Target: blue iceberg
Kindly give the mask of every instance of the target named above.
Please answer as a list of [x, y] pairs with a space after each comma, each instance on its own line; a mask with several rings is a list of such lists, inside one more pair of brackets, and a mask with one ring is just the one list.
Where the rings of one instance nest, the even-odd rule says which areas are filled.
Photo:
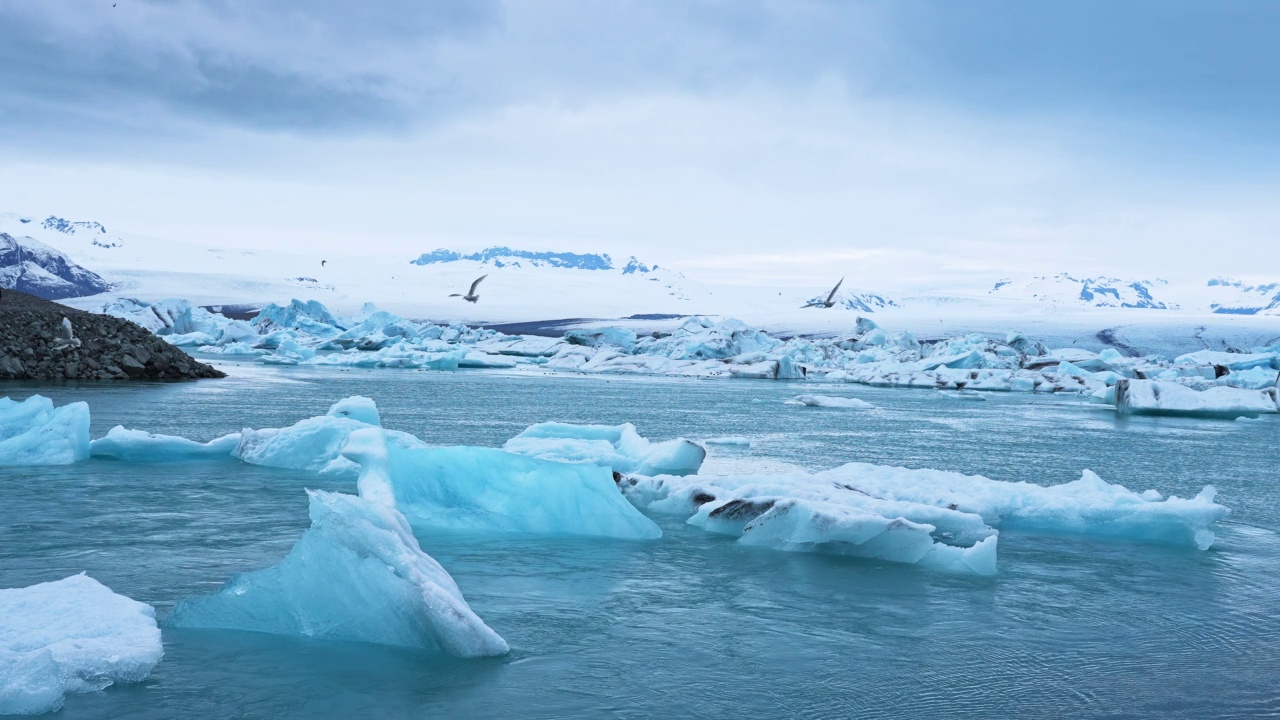
[[55, 408], [51, 399], [38, 395], [34, 395], [22, 401], [15, 401], [7, 397], [0, 398], [0, 466], [71, 464], [88, 458], [90, 454], [89, 428], [90, 414], [88, 405], [82, 401]]
[[407, 447], [387, 442], [383, 430], [368, 429], [351, 434], [343, 455], [361, 467], [358, 489], [362, 496], [398, 508], [416, 529], [644, 539], [660, 538], [661, 530], [627, 501], [619, 491], [608, 469], [588, 464], [571, 464], [540, 460], [488, 448], [472, 447]]
[[705, 448], [683, 438], [656, 444], [641, 436], [631, 423], [616, 426], [598, 425], [583, 425], [549, 422], [531, 426], [504, 444], [504, 450], [541, 459], [572, 463], [589, 463], [609, 468], [617, 472], [650, 475], [687, 475], [697, 473], [706, 456]]
[[218, 594], [184, 600], [177, 605], [169, 624], [175, 627], [232, 629], [430, 649], [461, 657], [497, 656], [508, 652], [508, 644], [471, 610], [453, 579], [433, 558], [423, 552], [403, 516], [393, 508], [353, 495], [309, 490], [311, 526], [279, 565], [234, 576]]

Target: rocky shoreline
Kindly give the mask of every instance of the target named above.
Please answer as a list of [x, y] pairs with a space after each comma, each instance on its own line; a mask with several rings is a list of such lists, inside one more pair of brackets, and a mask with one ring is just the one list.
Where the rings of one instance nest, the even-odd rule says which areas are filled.
[[[145, 329], [125, 320], [81, 311], [10, 289], [3, 289], [0, 298], [0, 380], [47, 380], [70, 379], [103, 380], [176, 380], [226, 377], [224, 373], [192, 358], [179, 348], [172, 346]], [[62, 323], [64, 317], [70, 320], [76, 341], [66, 342]]]

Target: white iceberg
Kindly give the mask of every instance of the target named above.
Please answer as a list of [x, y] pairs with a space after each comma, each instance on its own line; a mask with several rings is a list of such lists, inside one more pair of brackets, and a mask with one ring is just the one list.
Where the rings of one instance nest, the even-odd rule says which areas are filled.
[[0, 398], [0, 466], [29, 465], [57, 465], [74, 463], [88, 458], [90, 454], [89, 428], [90, 414], [88, 405], [84, 402], [75, 402], [56, 408], [51, 399], [38, 395], [34, 395], [22, 401], [15, 401], [7, 397]]
[[158, 434], [116, 426], [109, 431], [107, 435], [90, 443], [90, 454], [95, 457], [104, 457], [131, 462], [175, 462], [193, 460], [225, 458], [230, 460], [241, 439], [241, 433], [233, 433], [202, 443], [181, 437]]
[[785, 404], [818, 407], [852, 409], [874, 409], [875, 405], [860, 399], [834, 396], [803, 394], [784, 401]]
[[420, 547], [404, 518], [396, 509], [353, 495], [309, 490], [311, 526], [279, 565], [234, 576], [218, 594], [184, 600], [176, 606], [169, 624], [175, 627], [222, 628], [440, 650], [459, 657], [497, 656], [508, 652], [508, 644], [472, 611], [451, 576]]
[[1277, 412], [1277, 403], [1274, 389], [1270, 391], [1218, 386], [1198, 391], [1176, 382], [1152, 380], [1126, 380], [1116, 384], [1113, 403], [1119, 413], [1141, 415], [1171, 415], [1233, 418], [1237, 416]]
[[369, 429], [351, 434], [343, 455], [360, 466], [359, 489], [361, 496], [396, 506], [416, 529], [434, 530], [608, 537], [626, 539], [652, 539], [662, 536], [659, 528], [623, 498], [608, 469], [594, 465], [552, 462], [480, 447], [407, 448], [388, 442], [381, 431]]
[[541, 459], [572, 463], [590, 463], [606, 467], [618, 472], [648, 475], [685, 475], [697, 473], [706, 456], [706, 450], [697, 444], [682, 438], [664, 442], [654, 443], [640, 435], [631, 423], [616, 426], [600, 425], [583, 425], [550, 422], [533, 425], [505, 443], [503, 450]]
[[727, 436], [723, 437], [716, 437], [703, 440], [703, 444], [719, 446], [728, 446], [747, 447], [751, 444], [748, 438], [740, 436]]
[[[323, 474], [358, 475], [359, 467], [341, 456], [349, 435], [359, 430], [380, 427], [380, 415], [373, 400], [358, 395], [336, 402], [325, 415], [303, 420], [287, 428], [249, 429], [243, 430], [233, 455], [246, 463], [265, 466], [315, 471]], [[387, 437], [398, 443], [411, 446], [422, 444], [410, 434], [394, 431], [384, 431]]]
[[146, 678], [164, 654], [153, 607], [115, 593], [92, 578], [82, 573], [62, 580], [13, 589], [0, 589], [0, 715], [49, 713], [61, 708], [65, 694], [99, 691], [117, 682], [137, 682]]
[[994, 573], [997, 527], [1044, 533], [1079, 534], [1206, 549], [1215, 541], [1211, 526], [1229, 513], [1214, 501], [1215, 491], [1209, 486], [1192, 499], [1164, 498], [1152, 490], [1139, 494], [1106, 482], [1087, 469], [1080, 480], [1051, 487], [998, 481], [951, 472], [851, 463], [825, 472], [751, 476], [628, 477], [620, 484], [629, 499], [643, 509], [691, 516], [688, 522], [714, 532], [738, 536], [744, 544], [765, 545], [785, 550], [822, 551], [985, 574]]

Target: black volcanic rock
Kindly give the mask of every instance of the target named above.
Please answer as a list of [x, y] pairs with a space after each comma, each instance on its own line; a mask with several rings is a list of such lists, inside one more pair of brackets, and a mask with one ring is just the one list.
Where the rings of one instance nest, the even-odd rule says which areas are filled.
[[[84, 312], [20, 292], [0, 289], [0, 380], [27, 379], [51, 380], [60, 379], [126, 380], [131, 379], [170, 380], [226, 377], [224, 373], [191, 357], [143, 328], [122, 319]], [[62, 319], [70, 319], [78, 346], [60, 347], [57, 341], [62, 335]]]
[[0, 288], [16, 290], [47, 299], [58, 299], [98, 294], [110, 290], [110, 284], [100, 276], [71, 261], [65, 254], [30, 237], [16, 238], [6, 233], [0, 233]]

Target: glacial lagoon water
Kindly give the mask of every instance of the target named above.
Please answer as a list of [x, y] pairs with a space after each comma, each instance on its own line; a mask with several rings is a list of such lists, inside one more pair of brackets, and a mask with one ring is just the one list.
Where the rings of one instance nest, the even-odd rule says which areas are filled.
[[[865, 399], [878, 407], [869, 411], [788, 406], [782, 400], [814, 388], [800, 383], [269, 368], [235, 365], [228, 380], [180, 384], [4, 384], [0, 394], [89, 401], [95, 438], [116, 424], [203, 440], [246, 427], [279, 427], [324, 412], [333, 401], [358, 393], [378, 400], [385, 427], [409, 431], [433, 443], [497, 446], [535, 421], [634, 423], [648, 438], [746, 436], [750, 449], [713, 446], [704, 471], [803, 467], [812, 471], [854, 461], [943, 469], [1049, 484], [1074, 480], [1088, 467], [1110, 482], [1187, 496], [1212, 483], [1232, 513], [1209, 552], [1073, 537], [1001, 533], [998, 576], [981, 578], [862, 560], [746, 547], [660, 515], [664, 538], [651, 542], [419, 535], [423, 547], [453, 575], [474, 610], [512, 645], [508, 657], [462, 661], [404, 649], [227, 631], [164, 629], [165, 658], [146, 682], [68, 698], [59, 718], [780, 717], [1248, 717], [1280, 714], [1280, 418], [1238, 422], [1116, 416], [1074, 399], [991, 393], [987, 402], [956, 401], [933, 391], [836, 387], [821, 392]], [[18, 587], [86, 571], [115, 591], [156, 606], [162, 621], [181, 598], [214, 592], [233, 574], [278, 563], [308, 525], [305, 487], [354, 492], [354, 481], [227, 462], [145, 465], [94, 460], [71, 467], [0, 469], [0, 587]]]

